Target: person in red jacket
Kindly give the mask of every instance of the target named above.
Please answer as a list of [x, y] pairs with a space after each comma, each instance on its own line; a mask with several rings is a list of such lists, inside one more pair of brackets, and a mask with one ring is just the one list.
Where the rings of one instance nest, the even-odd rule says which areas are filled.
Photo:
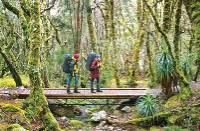
[[91, 87], [91, 93], [95, 93], [94, 90], [93, 85], [95, 78], [96, 80], [96, 91], [98, 92], [102, 92], [102, 90], [100, 90], [100, 70], [99, 70], [101, 66], [101, 62], [100, 55], [98, 54], [96, 54], [96, 57], [93, 61], [90, 67], [91, 69], [90, 73]]

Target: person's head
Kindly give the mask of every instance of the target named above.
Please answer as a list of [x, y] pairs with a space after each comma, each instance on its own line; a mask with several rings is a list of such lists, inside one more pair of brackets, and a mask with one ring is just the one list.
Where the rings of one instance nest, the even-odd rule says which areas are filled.
[[101, 58], [100, 54], [96, 54], [96, 58], [99, 62], [101, 59]]
[[78, 60], [79, 59], [79, 55], [80, 54], [76, 53], [73, 55], [73, 59]]
[[65, 54], [65, 58], [71, 58], [71, 55], [69, 54]]

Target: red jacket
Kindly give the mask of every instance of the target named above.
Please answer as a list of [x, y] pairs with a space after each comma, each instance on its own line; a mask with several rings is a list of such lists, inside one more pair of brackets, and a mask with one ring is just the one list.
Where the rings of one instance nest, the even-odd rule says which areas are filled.
[[100, 69], [99, 62], [95, 59], [92, 63], [90, 68], [94, 70], [90, 71], [90, 77], [93, 78], [99, 78], [100, 76], [100, 74], [99, 67]]

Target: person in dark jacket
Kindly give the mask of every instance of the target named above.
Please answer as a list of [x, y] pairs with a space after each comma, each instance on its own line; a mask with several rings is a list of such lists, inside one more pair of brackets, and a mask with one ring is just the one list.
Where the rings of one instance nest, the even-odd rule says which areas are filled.
[[102, 90], [100, 90], [100, 72], [101, 62], [100, 55], [98, 54], [96, 54], [96, 56], [92, 63], [90, 67], [91, 69], [90, 74], [91, 88], [91, 93], [95, 93], [93, 86], [94, 81], [96, 78], [96, 91], [98, 92], [102, 92]]

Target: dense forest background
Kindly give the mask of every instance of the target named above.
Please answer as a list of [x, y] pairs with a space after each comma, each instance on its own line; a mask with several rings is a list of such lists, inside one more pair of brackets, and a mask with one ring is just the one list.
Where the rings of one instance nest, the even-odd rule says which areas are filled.
[[[138, 87], [156, 88], [162, 90], [162, 98], [165, 102], [173, 96], [174, 92], [178, 93], [180, 99], [185, 101], [193, 95], [194, 91], [192, 87], [194, 83], [199, 81], [200, 65], [200, 0], [98, 0], [8, 0], [0, 0], [0, 7], [0, 87], [19, 87], [23, 86], [31, 89], [31, 96], [26, 100], [27, 106], [28, 116], [41, 120], [44, 126], [48, 130], [60, 130], [60, 127], [50, 111], [45, 97], [43, 93], [43, 88], [61, 88], [65, 86], [66, 79], [66, 75], [62, 70], [62, 66], [65, 53], [79, 53], [80, 57], [80, 87], [89, 87], [89, 83], [88, 72], [85, 67], [86, 59], [88, 54], [93, 51], [99, 53], [101, 57], [103, 65], [101, 69], [101, 87], [117, 88]], [[198, 107], [193, 103], [190, 108]], [[196, 125], [199, 125], [199, 118]], [[193, 128], [192, 123], [189, 127]], [[197, 83], [196, 87], [200, 87]]]

